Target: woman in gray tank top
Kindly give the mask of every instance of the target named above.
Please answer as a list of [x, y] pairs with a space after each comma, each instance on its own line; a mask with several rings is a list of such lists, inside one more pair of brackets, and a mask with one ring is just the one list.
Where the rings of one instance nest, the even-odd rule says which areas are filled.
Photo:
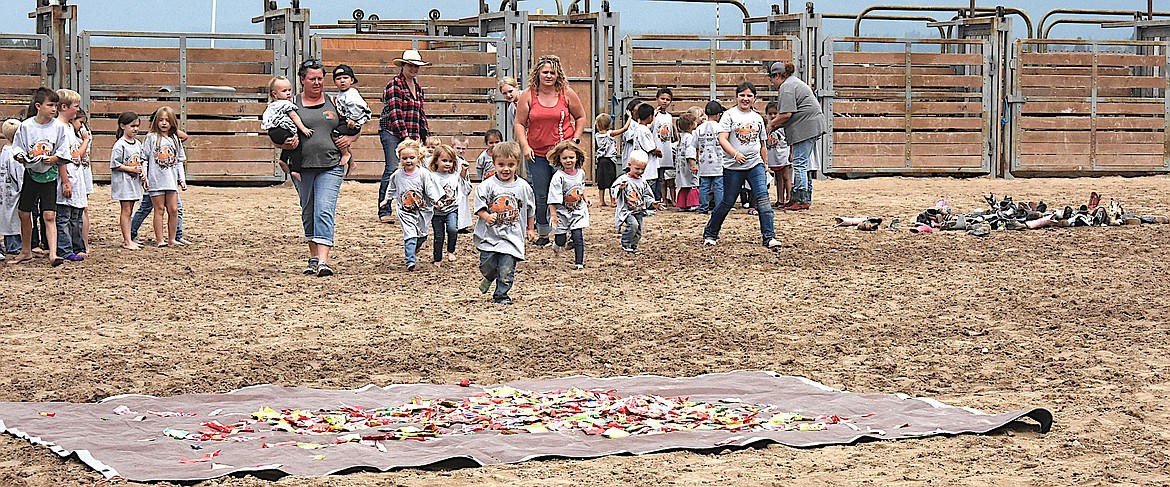
[[329, 253], [334, 244], [334, 220], [339, 191], [343, 180], [350, 168], [340, 164], [341, 150], [353, 143], [357, 135], [334, 138], [329, 137], [341, 120], [331, 99], [323, 93], [324, 73], [322, 63], [316, 59], [303, 62], [298, 70], [303, 92], [294, 98], [300, 118], [306, 127], [313, 131], [313, 135], [305, 139], [302, 133], [291, 137], [280, 148], [301, 151], [300, 166], [295, 168], [281, 167], [290, 173], [299, 196], [304, 234], [309, 250], [309, 259], [303, 274], [323, 277], [332, 276], [334, 272], [329, 263]]

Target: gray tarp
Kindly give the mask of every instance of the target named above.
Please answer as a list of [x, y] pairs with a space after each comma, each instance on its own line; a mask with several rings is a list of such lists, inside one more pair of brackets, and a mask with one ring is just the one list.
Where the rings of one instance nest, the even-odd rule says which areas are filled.
[[[685, 431], [611, 439], [578, 431], [503, 435], [495, 432], [434, 438], [423, 441], [381, 441], [386, 451], [356, 443], [334, 445], [317, 451], [293, 447], [261, 448], [261, 442], [296, 441], [326, 443], [331, 439], [273, 431], [257, 431], [265, 439], [246, 442], [199, 442], [203, 449], [193, 450], [190, 442], [163, 436], [165, 427], [196, 431], [201, 423], [217, 419], [226, 424], [247, 416], [265, 406], [275, 409], [334, 409], [341, 405], [360, 405], [369, 408], [408, 403], [413, 396], [463, 398], [479, 391], [452, 385], [413, 384], [340, 391], [263, 385], [244, 388], [224, 394], [202, 394], [160, 398], [140, 395], [115, 396], [96, 404], [52, 403], [0, 403], [0, 430], [48, 447], [61, 456], [73, 455], [110, 478], [116, 475], [135, 481], [193, 481], [247, 472], [263, 476], [316, 476], [348, 471], [428, 466], [460, 466], [519, 462], [545, 457], [588, 458], [617, 454], [642, 454], [677, 449], [700, 450], [773, 442], [795, 447], [849, 444], [862, 439], [904, 439], [946, 434], [985, 433], [1027, 416], [1038, 422], [1041, 433], [1050, 430], [1052, 413], [1040, 408], [993, 414], [903, 395], [860, 394], [838, 391], [806, 379], [759, 371], [742, 371], [685, 378], [650, 376], [599, 378], [579, 376], [551, 380], [508, 383], [519, 389], [545, 391], [575, 387], [586, 389], [615, 389], [618, 395], [649, 394], [711, 402], [732, 398], [748, 403], [778, 405], [782, 411], [818, 416], [831, 415], [850, 418], [849, 424], [835, 424], [822, 431]], [[140, 422], [112, 412], [121, 405], [136, 411], [181, 411], [198, 414], [193, 417], [148, 417]], [[180, 458], [196, 459], [215, 450], [223, 451], [213, 462], [182, 464]]]

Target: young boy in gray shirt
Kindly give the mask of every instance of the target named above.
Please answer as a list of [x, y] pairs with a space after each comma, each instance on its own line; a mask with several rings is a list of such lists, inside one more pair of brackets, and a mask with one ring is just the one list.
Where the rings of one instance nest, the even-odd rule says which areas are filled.
[[493, 302], [499, 304], [513, 304], [508, 294], [514, 283], [516, 263], [525, 259], [525, 240], [533, 241], [538, 237], [535, 228], [535, 199], [533, 190], [526, 181], [515, 178], [521, 155], [520, 146], [515, 142], [501, 142], [492, 149], [492, 156], [495, 167], [495, 177], [484, 180], [475, 190], [474, 209], [479, 218], [474, 229], [473, 240], [480, 253], [480, 270], [483, 278], [479, 286], [480, 293], [486, 294], [494, 281], [496, 285], [493, 294]]
[[643, 232], [644, 224], [643, 220], [649, 208], [663, 209], [664, 205], [656, 200], [650, 185], [643, 177], [647, 170], [647, 164], [648, 154], [641, 150], [636, 150], [630, 155], [629, 164], [629, 171], [617, 179], [611, 188], [611, 193], [615, 201], [615, 224], [621, 232], [621, 244], [623, 249], [627, 254], [634, 255], [638, 254], [638, 246]]

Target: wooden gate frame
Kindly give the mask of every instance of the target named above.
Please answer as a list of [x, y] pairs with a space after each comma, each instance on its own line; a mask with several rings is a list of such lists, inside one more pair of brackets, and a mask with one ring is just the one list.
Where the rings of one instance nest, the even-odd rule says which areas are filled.
[[[994, 81], [991, 42], [985, 39], [916, 39], [832, 36], [823, 39], [821, 52], [817, 65], [819, 71], [817, 93], [820, 98], [826, 119], [826, 133], [820, 140], [823, 171], [827, 174], [928, 174], [961, 173], [990, 174], [993, 168], [994, 148], [991, 143], [993, 126], [996, 122], [994, 108], [998, 102], [993, 95], [993, 85]], [[834, 45], [839, 42], [854, 43], [878, 43], [905, 44], [904, 52], [906, 56], [904, 125], [905, 137], [904, 147], [905, 163], [903, 167], [833, 168], [834, 144], [834, 102], [837, 97], [834, 82], [834, 55], [837, 51]], [[949, 44], [980, 45], [983, 57], [981, 99], [986, 112], [982, 128], [981, 164], [977, 167], [918, 168], [912, 167], [913, 128], [912, 121], [913, 87], [911, 83], [913, 44], [938, 44], [942, 46]]]
[[[55, 80], [60, 75], [50, 75], [48, 67], [52, 58], [55, 54], [52, 40], [49, 36], [41, 34], [20, 34], [0, 33], [0, 39], [36, 40], [39, 51], [39, 73], [40, 81], [39, 85], [51, 88], [56, 88]], [[0, 98], [4, 98], [0, 103], [7, 105], [18, 105], [22, 107], [27, 106], [29, 98], [36, 87], [32, 87], [26, 91], [16, 86], [0, 87]], [[27, 76], [32, 77], [34, 73], [28, 73]], [[5, 75], [15, 74], [6, 71]]]
[[[92, 93], [91, 84], [92, 64], [91, 53], [93, 37], [173, 39], [178, 41], [179, 83], [177, 87], [179, 102], [176, 115], [180, 129], [187, 130], [188, 112], [188, 100], [196, 90], [188, 85], [188, 39], [201, 39], [267, 41], [273, 54], [272, 67], [272, 76], [281, 75], [292, 78], [293, 71], [284, 47], [285, 36], [274, 34], [253, 34], [125, 31], [81, 31], [79, 38], [79, 51], [81, 64], [78, 82], [84, 111], [91, 112]], [[226, 180], [230, 182], [257, 182], [266, 183], [283, 182], [286, 176], [277, 163], [277, 150], [273, 147], [272, 156], [272, 173], [256, 176], [235, 175], [219, 176], [189, 176], [188, 181], [217, 181]], [[266, 134], [258, 133], [258, 135], [267, 138]], [[98, 180], [106, 179], [103, 174]]]
[[[1012, 177], [1012, 171], [1034, 175], [1046, 175], [1105, 174], [1143, 172], [1170, 172], [1170, 41], [1130, 40], [1034, 39], [1018, 39], [1008, 61], [1011, 82], [1010, 94], [1005, 101], [1009, 106], [1009, 139], [1005, 145], [1010, 158], [1009, 171], [1005, 176]], [[1070, 97], [1048, 97], [1024, 96], [1021, 79], [1024, 50], [1025, 45], [1049, 45], [1089, 45], [1092, 59], [1090, 96], [1085, 101], [1089, 102], [1090, 136], [1089, 142], [1091, 167], [1078, 170], [1066, 168], [1047, 169], [1042, 166], [1025, 167], [1021, 162], [1024, 105], [1029, 102], [1070, 101]], [[1099, 97], [1099, 82], [1098, 61], [1102, 46], [1160, 47], [1165, 62], [1151, 68], [1160, 68], [1165, 82], [1161, 86], [1164, 110], [1162, 114], [1164, 121], [1163, 163], [1162, 167], [1142, 166], [1100, 165], [1097, 157], [1099, 110], [1099, 105], [1109, 101], [1109, 97]], [[1121, 102], [1134, 101], [1122, 98]]]

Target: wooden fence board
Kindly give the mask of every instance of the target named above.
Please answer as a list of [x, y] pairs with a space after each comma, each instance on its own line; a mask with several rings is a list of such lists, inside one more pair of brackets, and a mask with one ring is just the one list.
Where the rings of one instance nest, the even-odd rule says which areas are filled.
[[30, 96], [31, 92], [42, 85], [42, 80], [40, 76], [18, 75], [0, 75], [0, 91], [11, 92], [27, 92]]
[[[398, 67], [392, 61], [403, 53], [395, 50], [378, 50], [368, 49], [342, 50], [325, 48], [322, 55], [324, 63], [330, 68], [340, 63], [354, 65], [371, 65], [393, 67], [397, 73]], [[433, 67], [440, 66], [456, 66], [473, 64], [484, 65], [496, 65], [496, 53], [469, 51], [439, 50], [420, 50], [420, 55], [424, 61], [432, 64], [422, 68], [419, 72], [424, 73]]]
[[[1023, 114], [1050, 114], [1089, 115], [1092, 108], [1091, 103], [1082, 101], [1054, 101], [1038, 102], [1028, 101], [1022, 104], [1021, 110]], [[1166, 106], [1164, 100], [1156, 99], [1151, 99], [1149, 103], [1143, 102], [1121, 103], [1107, 103], [1097, 102], [1097, 114], [1122, 115], [1157, 115], [1166, 113]]]
[[[164, 62], [155, 61], [141, 62], [107, 61], [91, 61], [91, 72], [139, 72], [162, 73], [178, 73], [181, 65], [176, 60]], [[192, 63], [188, 62], [187, 68], [189, 73], [229, 73], [252, 74], [264, 74], [268, 76], [269, 67], [262, 63]]]
[[[1022, 117], [1019, 121], [1020, 127], [1026, 130], [1088, 130], [1092, 127], [1090, 117], [1070, 117], [1060, 116], [1058, 117]], [[1164, 129], [1166, 124], [1165, 118], [1157, 117], [1097, 117], [1097, 129], [1104, 130]]]
[[[845, 100], [833, 102], [833, 109], [834, 113], [865, 115], [905, 114], [905, 103], [901, 101], [865, 101]], [[912, 102], [911, 109], [911, 114], [982, 114], [984, 110], [981, 101], [977, 102]]]
[[[838, 51], [833, 53], [833, 65], [859, 64], [864, 65], [889, 65], [904, 66], [906, 62], [906, 56], [904, 52], [854, 52]], [[983, 62], [983, 54], [966, 54], [926, 53], [916, 52], [911, 54], [911, 65], [949, 65], [954, 66], [958, 65], [981, 66]]]
[[[91, 61], [178, 61], [180, 51], [176, 48], [129, 47], [92, 46], [90, 51]], [[231, 49], [187, 48], [187, 58], [189, 63], [271, 63], [275, 59], [272, 51], [265, 49]]]
[[[1043, 65], [1048, 66], [1068, 66], [1091, 67], [1093, 63], [1092, 52], [1050, 52], [1045, 53], [1029, 52], [1022, 53], [1019, 59], [1022, 65], [1027, 66]], [[1166, 66], [1167, 62], [1166, 57], [1162, 55], [1149, 55], [1110, 53], [1099, 53], [1097, 62], [1098, 66], [1118, 66], [1122, 67], [1139, 66], [1153, 67], [1158, 66]]]
[[[1076, 76], [1072, 75], [1027, 75], [1021, 77], [1020, 82], [1022, 86], [1029, 87], [1087, 88], [1093, 86], [1093, 77], [1089, 75]], [[1167, 79], [1160, 77], [1135, 76], [1097, 76], [1097, 84], [1099, 88], [1167, 88]]]
[[[981, 118], [967, 117], [911, 117], [910, 122], [912, 130], [942, 129], [965, 130], [982, 130], [984, 123]], [[833, 130], [855, 130], [868, 129], [872, 130], [887, 129], [901, 129], [905, 127], [906, 121], [905, 117], [835, 117], [833, 121]]]
[[[1098, 144], [1116, 144], [1120, 145], [1137, 144], [1161, 144], [1165, 142], [1166, 136], [1165, 132], [1111, 131], [1099, 131], [1096, 136]], [[1055, 143], [1066, 144], [1087, 143], [1091, 137], [1088, 130], [1080, 131], [1071, 130], [1053, 131], [1036, 131], [1026, 130], [1021, 133], [1020, 141], [1025, 144], [1036, 143]]]
[[[210, 73], [188, 73], [187, 78], [188, 85], [208, 86], [226, 86], [234, 88], [239, 92], [260, 93], [267, 93], [267, 86], [272, 76], [267, 74], [256, 74], [222, 73], [208, 72]], [[134, 85], [157, 87], [167, 85], [179, 85], [179, 73], [101, 71], [91, 71], [91, 84], [96, 86], [109, 85], [129, 86]]]
[[[188, 102], [188, 114], [215, 114], [227, 117], [244, 116], [261, 116], [267, 105], [263, 103], [204, 102]], [[133, 111], [144, 117], [148, 116], [160, 107], [165, 105], [177, 110], [178, 102], [135, 101], [125, 101], [93, 100], [90, 106], [91, 115], [96, 114], [109, 114], [116, 115], [126, 111]]]
[[[833, 77], [834, 88], [847, 87], [906, 87], [906, 80], [904, 75], [867, 74], [863, 75], [851, 74], [838, 75]], [[961, 75], [912, 75], [910, 82], [912, 87], [951, 88], [979, 88], [983, 86], [983, 76]]]
[[[633, 47], [633, 58], [635, 63], [643, 61], [664, 61], [675, 62], [679, 60], [700, 61], [709, 61], [712, 57], [710, 48], [663, 48]], [[793, 57], [791, 49], [738, 49], [720, 48], [715, 51], [715, 60], [720, 61], [791, 61]]]

